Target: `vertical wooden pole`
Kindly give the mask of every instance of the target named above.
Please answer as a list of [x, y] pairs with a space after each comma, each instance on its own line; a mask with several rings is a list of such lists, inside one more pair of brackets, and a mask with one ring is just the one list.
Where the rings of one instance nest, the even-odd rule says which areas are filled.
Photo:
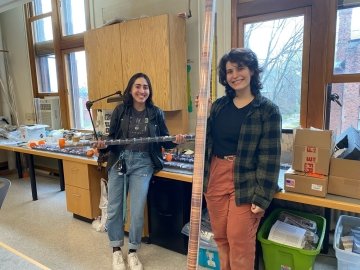
[[197, 112], [197, 114], [194, 166], [191, 206], [189, 243], [188, 249], [187, 268], [190, 269], [198, 269], [198, 263], [199, 235], [201, 219], [202, 195], [203, 187], [204, 165], [204, 158], [206, 135], [206, 129], [208, 110], [208, 102], [210, 94], [211, 65], [212, 53], [212, 49], [214, 33], [215, 5], [216, 0], [205, 0], [205, 10], [204, 23], [203, 42], [201, 48], [200, 78], [199, 101]]

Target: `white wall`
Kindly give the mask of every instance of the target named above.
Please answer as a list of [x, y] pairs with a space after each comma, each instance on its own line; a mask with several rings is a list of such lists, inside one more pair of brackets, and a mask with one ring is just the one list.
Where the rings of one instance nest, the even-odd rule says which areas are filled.
[[9, 52], [7, 53], [9, 62], [9, 76], [11, 77], [13, 86], [18, 113], [19, 121], [20, 125], [26, 123], [26, 114], [34, 112], [32, 101], [33, 101], [33, 95], [31, 77], [28, 53], [27, 45], [25, 24], [23, 7], [21, 6], [7, 11], [0, 14], [0, 22], [3, 41], [3, 45]]
[[[9, 66], [8, 67], [9, 74], [13, 88], [18, 114], [19, 123], [26, 123], [25, 118], [26, 113], [32, 113], [34, 109], [32, 103], [33, 95], [29, 62], [24, 17], [24, 12], [22, 7], [18, 7], [7, 11], [0, 14], [0, 22], [2, 42], [1, 48], [9, 51], [6, 55], [8, 59]], [[1, 113], [10, 119], [9, 108], [5, 100], [4, 94], [1, 96], [0, 111]], [[7, 156], [9, 169], [15, 168], [15, 161], [14, 154], [7, 151], [6, 154], [2, 151], [1, 155], [3, 158]], [[0, 72], [3, 79], [7, 76], [4, 69], [4, 59], [5, 55], [1, 56]]]

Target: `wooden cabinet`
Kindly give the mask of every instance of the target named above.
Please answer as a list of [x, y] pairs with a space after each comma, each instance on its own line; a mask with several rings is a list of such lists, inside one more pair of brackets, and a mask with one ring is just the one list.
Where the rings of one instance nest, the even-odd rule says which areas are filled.
[[123, 24], [121, 28], [121, 42], [122, 52], [123, 74], [124, 79], [130, 78], [132, 74], [141, 71], [145, 73], [150, 77], [152, 84], [154, 93], [153, 98], [154, 103], [165, 111], [181, 110], [186, 99], [186, 59], [185, 20], [174, 15], [161, 15], [159, 16], [145, 18], [129, 21]]
[[[89, 99], [93, 100], [112, 94], [118, 90], [122, 91], [125, 87], [123, 82], [122, 71], [121, 51], [120, 34], [120, 24], [117, 24], [86, 32], [84, 39], [85, 44], [88, 85]], [[105, 99], [94, 104], [92, 108], [95, 109], [109, 109], [113, 108], [114, 104], [110, 106]]]
[[[124, 90], [130, 77], [136, 72], [144, 72], [150, 77], [153, 88], [153, 102], [165, 111], [183, 110], [186, 106], [186, 52], [185, 29], [185, 20], [175, 15], [166, 14], [158, 16], [136, 19], [113, 25], [89, 31], [85, 35], [85, 45], [88, 73], [89, 98], [92, 100], [113, 93], [117, 90]], [[94, 104], [93, 108], [112, 109], [116, 105], [105, 102]]]
[[65, 184], [67, 208], [68, 211], [78, 215], [90, 219], [92, 219], [97, 217], [102, 214], [99, 208], [100, 196], [100, 180], [103, 174], [97, 170], [96, 166], [64, 160], [63, 165]]
[[[71, 161], [63, 160], [63, 168], [64, 172], [67, 210], [70, 212], [89, 219], [94, 219], [101, 215], [101, 211], [99, 208], [101, 190], [100, 179], [103, 178], [107, 178], [103, 169], [100, 173], [97, 169], [97, 166]], [[147, 204], [144, 211], [145, 218], [144, 221], [143, 237], [149, 237], [148, 214]], [[129, 195], [127, 199], [127, 217], [125, 227], [125, 231], [129, 232], [130, 224], [130, 204]]]

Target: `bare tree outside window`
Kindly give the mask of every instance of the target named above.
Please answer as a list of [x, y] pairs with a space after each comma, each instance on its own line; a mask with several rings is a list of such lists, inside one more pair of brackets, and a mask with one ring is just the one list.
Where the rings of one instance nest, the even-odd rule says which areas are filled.
[[244, 39], [244, 46], [253, 50], [258, 56], [260, 65], [263, 69], [262, 78], [263, 87], [262, 94], [267, 97], [278, 105], [281, 111], [283, 119], [283, 129], [290, 129], [300, 126], [300, 120], [301, 89], [302, 71], [302, 65], [304, 26], [304, 15], [291, 17], [245, 24]]

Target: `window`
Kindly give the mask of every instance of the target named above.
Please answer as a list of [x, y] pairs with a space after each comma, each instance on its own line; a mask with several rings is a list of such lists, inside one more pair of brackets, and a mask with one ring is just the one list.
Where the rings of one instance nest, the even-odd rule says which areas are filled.
[[251, 23], [245, 24], [245, 47], [251, 48], [258, 56], [260, 66], [263, 68], [262, 81], [264, 87], [262, 93], [280, 107], [283, 120], [283, 128], [288, 129], [294, 128], [300, 126], [300, 111], [301, 89], [303, 33], [304, 25], [304, 16], [292, 17], [272, 20], [256, 23]]
[[[337, 103], [331, 102], [331, 88], [336, 89], [344, 86], [344, 94], [353, 91], [345, 88], [351, 84], [360, 82], [360, 49], [358, 45], [360, 41], [359, 30], [359, 13], [360, 1], [328, 0], [330, 1], [304, 0], [291, 1], [285, 0], [256, 0], [248, 1], [232, 0], [232, 4], [237, 9], [233, 12], [232, 23], [232, 47], [244, 46], [244, 22], [248, 23], [248, 18], [253, 19], [250, 23], [279, 19], [275, 14], [280, 13], [294, 12], [298, 10], [304, 10], [304, 26], [303, 49], [301, 85], [300, 120], [301, 127], [329, 128], [330, 124], [330, 104], [332, 109], [337, 108]], [[351, 104], [344, 101], [343, 110]], [[343, 125], [337, 127], [337, 131], [343, 129]], [[352, 107], [356, 112], [358, 107]], [[332, 84], [345, 84], [341, 86]], [[289, 106], [294, 105], [290, 102]], [[291, 16], [282, 16], [286, 18]]]
[[329, 129], [334, 130], [336, 135], [340, 134], [350, 127], [359, 128], [359, 115], [360, 101], [357, 97], [358, 88], [360, 87], [360, 83], [332, 83], [331, 86], [331, 91], [332, 95], [330, 107], [330, 118]]
[[86, 66], [84, 48], [83, 34], [89, 27], [89, 15], [88, 0], [34, 0], [26, 6], [26, 11], [29, 51], [33, 85], [34, 89], [34, 97], [39, 98], [43, 98], [47, 96], [59, 96], [60, 100], [61, 111], [62, 127], [67, 128], [72, 128], [85, 129], [89, 128], [89, 116], [83, 113], [84, 108], [82, 100], [87, 100]]
[[57, 93], [58, 91], [57, 77], [56, 66], [55, 56], [56, 55], [53, 54], [49, 55], [44, 55], [46, 56], [39, 55], [37, 58], [37, 64], [38, 70], [37, 68], [38, 80], [38, 91], [41, 93]]
[[85, 5], [84, 1], [74, 0], [62, 0], [61, 5], [61, 18], [63, 18], [62, 23], [62, 32], [63, 36], [73, 35], [76, 34], [84, 32], [86, 29], [85, 9]]
[[35, 44], [47, 41], [52, 41], [53, 39], [53, 35], [51, 22], [51, 18], [49, 15], [48, 17], [42, 18], [35, 20], [32, 24], [32, 28], [34, 35]]
[[73, 120], [72, 127], [78, 129], [92, 129], [92, 126], [89, 114], [86, 108], [86, 101], [88, 101], [88, 93], [86, 67], [86, 63], [85, 52], [84, 50], [76, 52], [72, 52], [65, 55], [66, 61], [68, 69], [68, 84], [69, 89], [72, 89], [72, 92], [70, 100], [70, 108], [74, 116]]
[[262, 94], [271, 100], [279, 106], [282, 116], [282, 125], [283, 129], [292, 129], [300, 126], [301, 122], [300, 116], [301, 106], [301, 97], [302, 89], [307, 87], [303, 80], [307, 81], [307, 75], [303, 79], [304, 36], [304, 25], [305, 9], [301, 9], [288, 12], [283, 12], [260, 16], [244, 18], [240, 20], [240, 24], [243, 29], [243, 46], [251, 49], [258, 55], [259, 64], [263, 69], [261, 76], [261, 80], [263, 84]]
[[336, 36], [335, 51], [334, 74], [345, 74], [360, 73], [360, 11], [360, 7], [355, 7], [353, 8], [347, 8], [341, 9], [337, 11]]
[[327, 117], [327, 124], [330, 129], [334, 130], [336, 135], [340, 134], [350, 127], [359, 128], [359, 116], [360, 101], [359, 97], [360, 81], [360, 6], [352, 6], [348, 7], [340, 6], [337, 12], [335, 43], [334, 54], [333, 71], [330, 77], [328, 96]]
[[359, 105], [358, 112], [358, 120], [357, 129], [360, 130], [360, 107]]

